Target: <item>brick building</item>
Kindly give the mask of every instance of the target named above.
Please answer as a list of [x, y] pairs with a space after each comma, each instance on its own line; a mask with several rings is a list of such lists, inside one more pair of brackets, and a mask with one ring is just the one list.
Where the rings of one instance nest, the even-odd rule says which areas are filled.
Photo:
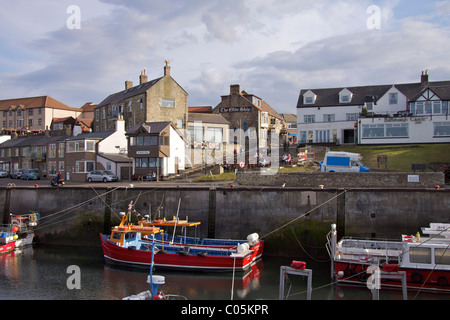
[[114, 130], [115, 121], [121, 114], [125, 122], [125, 130], [128, 130], [137, 124], [148, 122], [154, 122], [167, 121], [171, 122], [179, 129], [184, 129], [188, 119], [188, 94], [171, 76], [169, 63], [167, 60], [164, 69], [164, 76], [148, 81], [148, 77], [145, 70], [141, 72], [139, 85], [133, 86], [132, 81], [125, 81], [125, 90], [110, 95], [95, 107], [94, 121], [93, 128], [97, 132]]
[[271, 139], [272, 129], [278, 135], [280, 134], [281, 126], [283, 119], [267, 102], [255, 95], [240, 90], [240, 85], [230, 85], [230, 94], [221, 97], [221, 102], [213, 109], [213, 113], [221, 114], [230, 124], [230, 143], [233, 143], [236, 129], [241, 129], [246, 133], [246, 137], [254, 141], [258, 141], [258, 147], [263, 148], [268, 147], [268, 143]]

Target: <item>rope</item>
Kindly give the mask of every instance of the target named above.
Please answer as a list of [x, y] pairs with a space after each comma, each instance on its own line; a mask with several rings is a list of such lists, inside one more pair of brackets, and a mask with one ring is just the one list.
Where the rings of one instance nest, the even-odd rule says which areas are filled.
[[274, 233], [282, 229], [296, 221], [302, 218], [311, 213], [317, 209], [337, 198], [343, 194], [347, 192], [347, 190], [344, 190], [343, 192], [333, 197], [319, 205], [314, 208], [295, 218], [281, 226], [273, 230], [267, 234], [261, 237], [261, 239], [265, 238]]

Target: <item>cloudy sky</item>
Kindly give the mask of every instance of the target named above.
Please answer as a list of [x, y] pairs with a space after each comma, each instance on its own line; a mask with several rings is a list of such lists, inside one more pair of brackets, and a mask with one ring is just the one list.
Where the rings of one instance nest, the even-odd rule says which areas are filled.
[[230, 84], [241, 84], [241, 89], [260, 97], [281, 113], [295, 113], [300, 89], [411, 82], [418, 82], [422, 70], [429, 69], [430, 81], [450, 80], [450, 1], [402, 0], [131, 0], [68, 0], [12, 1], [0, 0], [0, 99], [47, 95], [71, 106], [78, 107], [89, 101], [99, 103], [110, 94], [124, 89], [124, 80], [131, 80], [137, 85], [141, 70], [146, 69], [149, 80], [162, 76], [164, 61], [169, 59], [173, 78], [188, 92], [190, 106], [209, 105], [215, 107], [220, 101], [220, 96], [228, 94]]

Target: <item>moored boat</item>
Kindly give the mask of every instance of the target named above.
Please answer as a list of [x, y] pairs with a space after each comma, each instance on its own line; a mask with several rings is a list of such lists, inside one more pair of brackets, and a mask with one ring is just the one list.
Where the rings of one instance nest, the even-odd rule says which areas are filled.
[[33, 228], [37, 226], [39, 217], [39, 213], [37, 212], [31, 211], [27, 214], [19, 215], [15, 215], [11, 214], [10, 220], [10, 224], [11, 228], [16, 227], [18, 232], [16, 232], [17, 238], [15, 242], [15, 246], [16, 248], [28, 246], [33, 244], [33, 241], [35, 236]]
[[[366, 273], [369, 267], [375, 267], [384, 272], [405, 272], [408, 289], [441, 291], [450, 292], [450, 224], [436, 223], [431, 223], [429, 228], [422, 228], [422, 234], [431, 236], [425, 237], [419, 233], [415, 236], [402, 235], [402, 239], [397, 241], [368, 240], [360, 239], [344, 238], [337, 242], [336, 225], [332, 225], [328, 245], [332, 263], [332, 277], [339, 282], [348, 283], [360, 283], [366, 285], [370, 274]], [[380, 282], [381, 286], [401, 287], [401, 281], [384, 279]]]
[[[120, 225], [112, 228], [110, 235], [101, 234], [100, 236], [105, 260], [110, 263], [127, 265], [148, 268], [152, 263], [156, 269], [165, 268], [169, 269], [190, 270], [215, 271], [247, 270], [255, 260], [258, 255], [262, 254], [262, 250], [251, 250], [247, 240], [238, 241], [235, 246], [209, 246], [170, 241], [164, 241], [163, 229], [158, 226], [158, 222], [147, 224], [131, 225], [129, 220], [133, 206], [130, 202], [127, 213], [123, 215]], [[176, 219], [165, 224], [169, 226], [172, 222], [179, 226], [189, 222]]]
[[9, 225], [5, 225], [0, 227], [0, 254], [4, 254], [13, 251], [15, 248], [15, 244], [17, 236], [10, 226]]

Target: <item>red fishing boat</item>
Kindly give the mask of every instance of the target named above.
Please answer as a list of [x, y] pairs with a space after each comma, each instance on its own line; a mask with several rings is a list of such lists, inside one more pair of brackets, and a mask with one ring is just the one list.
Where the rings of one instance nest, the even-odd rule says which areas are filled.
[[[423, 237], [418, 232], [416, 236], [402, 236], [402, 240], [394, 241], [370, 240], [344, 238], [338, 242], [336, 238], [336, 225], [332, 225], [332, 229], [328, 237], [328, 246], [332, 262], [332, 277], [339, 282], [348, 283], [360, 283], [366, 285], [370, 274], [366, 273], [369, 267], [374, 267], [381, 271], [388, 272], [406, 272], [407, 289], [443, 291], [450, 292], [450, 224], [436, 223], [431, 223], [429, 228], [422, 228], [422, 234], [428, 234], [430, 237]], [[402, 287], [400, 280], [381, 279], [380, 286]]]
[[[262, 245], [258, 246], [258, 250], [252, 250], [247, 240], [236, 241], [236, 245], [214, 246], [202, 245], [171, 241], [164, 241], [163, 231], [158, 224], [185, 226], [191, 225], [188, 221], [176, 219], [170, 222], [156, 222], [151, 225], [142, 223], [133, 226], [129, 221], [133, 205], [130, 203], [127, 213], [123, 215], [120, 225], [112, 228], [110, 235], [100, 234], [104, 257], [107, 262], [117, 264], [148, 268], [152, 263], [156, 269], [165, 268], [170, 269], [216, 271], [247, 270], [262, 252]], [[192, 223], [196, 226], [200, 223]]]
[[14, 233], [17, 231], [16, 227], [12, 227], [9, 225], [4, 226], [0, 227], [0, 254], [4, 254], [13, 251], [15, 248], [15, 244], [17, 237], [18, 236]]

